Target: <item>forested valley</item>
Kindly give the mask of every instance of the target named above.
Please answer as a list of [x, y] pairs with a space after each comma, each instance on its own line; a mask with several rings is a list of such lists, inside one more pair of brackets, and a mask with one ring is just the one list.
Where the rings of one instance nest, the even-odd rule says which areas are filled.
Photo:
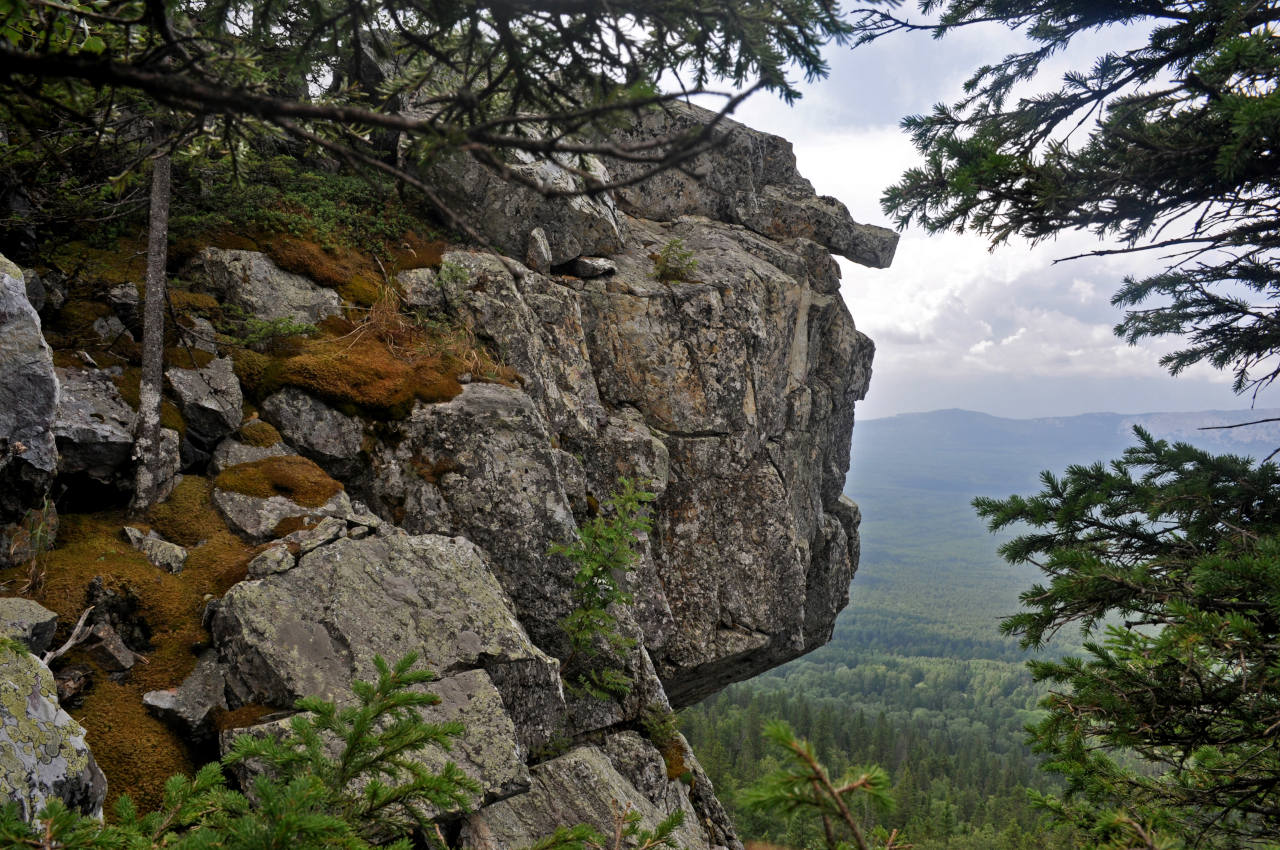
[[[1275, 426], [1204, 432], [1200, 427], [1275, 415], [1273, 411], [1126, 416], [1099, 414], [1056, 419], [1012, 420], [953, 410], [859, 422], [854, 433], [853, 462], [846, 491], [863, 509], [861, 564], [830, 643], [801, 659], [724, 691], [681, 714], [681, 725], [745, 838], [797, 848], [823, 846], [819, 820], [805, 812], [787, 820], [755, 813], [738, 804], [742, 791], [778, 765], [780, 755], [761, 735], [770, 719], [784, 719], [799, 737], [808, 739], [834, 776], [854, 765], [878, 764], [889, 772], [895, 806], [888, 812], [865, 802], [859, 816], [883, 837], [895, 829], [918, 850], [1008, 850], [1089, 846], [1086, 837], [1053, 821], [1032, 804], [1031, 793], [1057, 791], [1060, 783], [1039, 770], [1023, 727], [1041, 715], [1037, 705], [1049, 686], [1035, 683], [1024, 664], [1031, 655], [998, 631], [999, 619], [1018, 610], [1017, 595], [1035, 580], [1036, 570], [1005, 565], [995, 551], [1005, 536], [989, 535], [968, 502], [975, 496], [1031, 491], [1042, 467], [1056, 469], [1118, 455], [1138, 423], [1171, 440], [1186, 440], [1215, 451], [1264, 457], [1279, 435]], [[1040, 654], [1057, 656], [1080, 652], [1079, 637], [1063, 635]]]

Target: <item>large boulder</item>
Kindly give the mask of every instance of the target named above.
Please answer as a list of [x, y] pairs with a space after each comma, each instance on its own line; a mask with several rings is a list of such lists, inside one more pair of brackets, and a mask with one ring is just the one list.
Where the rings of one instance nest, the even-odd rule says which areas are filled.
[[58, 477], [90, 483], [98, 491], [124, 493], [131, 482], [130, 470], [136, 414], [124, 401], [110, 377], [104, 371], [58, 368], [56, 372], [62, 389], [53, 430], [59, 455]]
[[[782, 137], [758, 131], [723, 117], [714, 131], [720, 143], [709, 152], [697, 157], [689, 168], [668, 170], [639, 183], [615, 190], [622, 207], [643, 218], [670, 221], [685, 215], [697, 215], [743, 225], [758, 233], [779, 240], [801, 237], [812, 240], [855, 262], [878, 268], [889, 267], [899, 238], [893, 230], [854, 222], [843, 204], [833, 197], [817, 196], [811, 183], [798, 173], [791, 143]], [[691, 104], [673, 103], [649, 111], [621, 136], [633, 141], [683, 137], [702, 130], [716, 114]], [[620, 161], [610, 163], [610, 173], [618, 181], [636, 177], [649, 167], [646, 163]]]
[[512, 613], [510, 602], [475, 545], [465, 539], [388, 533], [361, 539], [339, 538], [302, 555], [294, 567], [234, 586], [218, 604], [211, 627], [232, 690], [242, 702], [254, 701], [288, 707], [299, 697], [349, 698], [351, 680], [372, 678], [374, 654], [394, 659], [414, 650], [427, 668], [447, 677], [471, 669], [485, 669], [503, 695], [506, 710], [513, 715], [524, 751], [549, 741], [564, 710], [557, 664], [533, 645]]
[[176, 399], [187, 427], [187, 437], [203, 447], [212, 448], [241, 424], [243, 397], [241, 388], [229, 358], [217, 358], [209, 362], [205, 367], [196, 369], [171, 368], [166, 371], [165, 378]]
[[[610, 254], [619, 249], [623, 242], [619, 216], [608, 196], [548, 197], [529, 187], [504, 178], [466, 153], [443, 159], [431, 166], [424, 176], [450, 208], [502, 253], [514, 257], [525, 257], [530, 247], [530, 231], [541, 227], [544, 237], [533, 237], [540, 249], [544, 240], [551, 264], [561, 264], [582, 255]], [[583, 188], [583, 180], [553, 160], [536, 158], [517, 151], [509, 170], [550, 190], [571, 192]], [[595, 163], [601, 177], [607, 178], [601, 166]]]
[[251, 251], [205, 248], [191, 261], [183, 274], [197, 286], [215, 294], [225, 303], [242, 309], [248, 315], [261, 320], [286, 320], [312, 324], [341, 313], [341, 299], [336, 292], [320, 287], [307, 278], [281, 270], [264, 254]]
[[[652, 829], [674, 811], [683, 811], [684, 821], [674, 834], [676, 845], [687, 850], [704, 850], [714, 846], [703, 828], [683, 786], [678, 782], [663, 781], [661, 794], [656, 801], [638, 789], [621, 773], [604, 750], [595, 746], [584, 746], [536, 766], [532, 769], [532, 786], [528, 793], [484, 807], [465, 820], [461, 836], [461, 846], [470, 850], [500, 850], [529, 846], [551, 834], [559, 827], [586, 823], [605, 835], [612, 835], [624, 813], [633, 812], [639, 815], [641, 828]], [[649, 746], [646, 755], [660, 763], [662, 758]]]
[[58, 706], [56, 686], [51, 671], [19, 645], [0, 643], [0, 804], [16, 802], [21, 818], [31, 820], [50, 800], [59, 799], [71, 809], [90, 816], [100, 816], [107, 784], [86, 743], [84, 729]]
[[53, 432], [53, 425], [59, 401], [59, 384], [55, 375], [51, 350], [42, 335], [40, 318], [28, 299], [23, 273], [12, 263], [0, 254], [0, 568], [24, 560], [23, 553], [24, 525], [31, 511], [41, 509], [57, 468], [57, 452]]
[[360, 456], [363, 443], [363, 425], [360, 420], [337, 411], [302, 390], [288, 387], [264, 399], [260, 406], [264, 418], [277, 428], [288, 442], [302, 454], [314, 461], [332, 475], [344, 479], [356, 476], [364, 466]]
[[53, 639], [57, 623], [57, 615], [32, 600], [20, 597], [0, 597], [0, 637], [8, 638], [20, 641], [33, 653], [42, 654], [47, 650]]

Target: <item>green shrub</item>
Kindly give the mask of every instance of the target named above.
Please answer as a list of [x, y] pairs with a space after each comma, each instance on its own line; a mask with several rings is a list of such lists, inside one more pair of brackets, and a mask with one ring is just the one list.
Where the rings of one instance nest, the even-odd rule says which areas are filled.
[[653, 278], [663, 282], [688, 281], [692, 280], [698, 265], [691, 250], [686, 250], [682, 238], [673, 238], [663, 245], [657, 253], [650, 255], [654, 265]]
[[[354, 682], [355, 704], [345, 709], [315, 698], [302, 699], [284, 737], [241, 735], [223, 760], [203, 766], [192, 779], [178, 774], [166, 782], [163, 808], [140, 816], [126, 795], [117, 802], [115, 823], [107, 824], [68, 810], [60, 801], [51, 801], [30, 825], [19, 817], [16, 803], [0, 808], [0, 846], [84, 850], [104, 848], [154, 848], [248, 850], [307, 850], [320, 847], [353, 850], [383, 846], [409, 850], [411, 832], [421, 829], [433, 836], [432, 815], [437, 810], [464, 808], [480, 788], [451, 762], [435, 774], [411, 756], [430, 745], [448, 748], [450, 739], [463, 732], [459, 723], [434, 724], [423, 721], [419, 708], [439, 701], [420, 687], [435, 678], [434, 674], [412, 669], [417, 657], [411, 653], [392, 665], [375, 656], [378, 682]], [[257, 774], [247, 794], [227, 788], [223, 767], [251, 762]]]
[[630, 692], [631, 683], [625, 672], [617, 667], [618, 656], [634, 647], [635, 641], [619, 633], [617, 619], [609, 610], [610, 605], [629, 605], [633, 597], [621, 587], [625, 573], [636, 561], [635, 543], [638, 535], [650, 531], [651, 524], [643, 505], [654, 500], [655, 495], [640, 488], [630, 479], [620, 478], [618, 491], [601, 505], [601, 514], [581, 525], [579, 542], [552, 546], [550, 554], [564, 556], [575, 565], [573, 598], [577, 607], [559, 623], [570, 639], [571, 653], [564, 663], [571, 682], [597, 698], [621, 697]]

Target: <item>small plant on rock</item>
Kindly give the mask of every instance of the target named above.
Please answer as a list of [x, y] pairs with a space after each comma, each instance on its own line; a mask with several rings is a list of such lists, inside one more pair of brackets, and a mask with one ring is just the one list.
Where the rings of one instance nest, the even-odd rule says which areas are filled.
[[618, 656], [633, 648], [636, 642], [620, 633], [617, 620], [609, 606], [630, 604], [632, 597], [623, 587], [624, 574], [638, 560], [635, 546], [638, 535], [648, 532], [652, 526], [643, 505], [657, 498], [628, 478], [620, 478], [618, 491], [601, 505], [601, 514], [581, 525], [579, 542], [553, 545], [549, 553], [566, 557], [577, 568], [573, 577], [575, 609], [560, 622], [570, 641], [571, 653], [565, 664], [575, 684], [593, 696], [603, 699], [626, 696], [632, 684], [624, 671], [615, 666]]
[[664, 244], [658, 252], [650, 255], [654, 265], [653, 277], [662, 282], [691, 281], [698, 265], [692, 251], [685, 249], [683, 239], [673, 238]]

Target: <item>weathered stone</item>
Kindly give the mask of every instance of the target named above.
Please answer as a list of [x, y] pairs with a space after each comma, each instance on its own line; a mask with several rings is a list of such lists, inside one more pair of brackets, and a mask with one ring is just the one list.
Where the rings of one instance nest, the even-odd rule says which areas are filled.
[[58, 463], [53, 428], [59, 401], [59, 383], [55, 375], [51, 350], [43, 338], [40, 319], [28, 299], [22, 273], [12, 262], [0, 255], [0, 568], [18, 562], [10, 556], [12, 538], [10, 524], [20, 522], [30, 510], [39, 508], [47, 496]]
[[[449, 206], [501, 252], [512, 257], [525, 256], [530, 228], [541, 227], [548, 240], [552, 264], [564, 263], [580, 255], [608, 255], [622, 246], [622, 237], [619, 219], [612, 201], [606, 196], [547, 197], [539, 192], [505, 179], [467, 154], [459, 154], [436, 162], [424, 176]], [[536, 160], [532, 156], [517, 152], [511, 170], [550, 189], [571, 191], [582, 188], [582, 179], [551, 160]], [[603, 166], [595, 165], [603, 175]]]
[[326, 517], [318, 521], [314, 527], [306, 528], [288, 534], [282, 540], [285, 544], [296, 548], [299, 556], [305, 555], [346, 535], [348, 522], [345, 518], [331, 517]]
[[296, 565], [296, 559], [283, 542], [269, 547], [253, 558], [247, 566], [247, 575], [249, 579], [263, 578], [267, 576], [288, 571]]
[[617, 270], [616, 265], [605, 257], [578, 257], [568, 263], [566, 269], [568, 273], [583, 279], [594, 278], [614, 274]]
[[[475, 545], [460, 538], [397, 535], [337, 540], [302, 556], [290, 571], [235, 585], [219, 603], [211, 623], [215, 642], [228, 669], [230, 684], [240, 700], [287, 706], [303, 695], [348, 699], [352, 679], [373, 677], [372, 656], [395, 658], [416, 650], [427, 668], [447, 676], [475, 666], [492, 671], [498, 687], [522, 685], [524, 692], [502, 692], [527, 747], [531, 741], [546, 742], [553, 730], [549, 724], [564, 711], [556, 663], [535, 648], [511, 613], [509, 602]], [[518, 675], [506, 668], [522, 668]]]
[[225, 675], [213, 652], [206, 651], [199, 658], [195, 668], [177, 688], [147, 692], [143, 697], [143, 703], [151, 713], [180, 733], [187, 740], [208, 738], [212, 733], [212, 721], [215, 710], [227, 709]]
[[76, 476], [121, 492], [126, 491], [131, 481], [130, 469], [135, 413], [123, 400], [111, 379], [103, 371], [58, 368], [56, 372], [61, 388], [61, 396], [53, 429], [59, 454], [58, 473], [60, 477]]
[[400, 287], [404, 306], [412, 310], [417, 310], [429, 314], [439, 313], [444, 306], [443, 295], [436, 271], [430, 268], [419, 268], [400, 272], [396, 277]]
[[525, 263], [530, 268], [539, 273], [546, 274], [550, 271], [553, 257], [549, 241], [543, 228], [535, 227], [529, 232]]
[[[12, 276], [24, 280], [25, 290], [28, 300], [34, 310], [38, 313], [43, 312], [48, 296], [42, 277], [35, 269], [21, 269], [19, 274], [12, 274], [12, 271], [6, 272], [0, 268], [0, 273], [8, 273]], [[9, 268], [16, 267], [11, 262]], [[0, 265], [7, 261], [0, 260]]]
[[[834, 198], [817, 196], [810, 182], [798, 174], [791, 143], [784, 138], [757, 131], [727, 118], [719, 120], [716, 135], [723, 140], [715, 148], [695, 159], [690, 169], [671, 169], [641, 183], [617, 189], [616, 194], [623, 208], [641, 217], [671, 221], [686, 215], [697, 215], [743, 225], [773, 239], [807, 238], [860, 264], [883, 269], [892, 261], [898, 237], [892, 229], [855, 223], [844, 205]], [[704, 127], [715, 113], [690, 104], [674, 103], [648, 112], [623, 136], [633, 139], [667, 137]], [[638, 176], [647, 164], [618, 162], [609, 164], [612, 175], [619, 180]]]
[[128, 672], [138, 661], [138, 655], [127, 647], [121, 637], [110, 625], [100, 622], [90, 630], [91, 641], [84, 646], [89, 656], [105, 670], [109, 672]]
[[[573, 540], [577, 528], [559, 479], [551, 437], [530, 398], [521, 391], [492, 384], [470, 384], [451, 402], [416, 407], [407, 421], [392, 424], [401, 437], [394, 445], [386, 444], [374, 460], [372, 501], [385, 508], [398, 498], [406, 510], [401, 523], [409, 532], [441, 531], [462, 534], [489, 553], [491, 566], [516, 604], [517, 611], [538, 645], [556, 653], [566, 640], [557, 622], [572, 609], [570, 594], [572, 568], [547, 553], [552, 543]], [[431, 483], [415, 473], [414, 460], [424, 465], [452, 470]]]
[[221, 489], [214, 489], [212, 500], [216, 508], [233, 531], [252, 542], [260, 542], [277, 537], [276, 530], [283, 519], [315, 520], [328, 516], [345, 517], [352, 513], [350, 500], [345, 492], [339, 491], [324, 504], [318, 507], [305, 507], [283, 496], [273, 496], [265, 499]]
[[133, 335], [119, 318], [113, 315], [109, 315], [95, 320], [92, 326], [94, 332], [104, 346], [110, 347], [121, 340], [135, 341]]
[[210, 321], [201, 317], [190, 318], [190, 325], [179, 323], [177, 330], [184, 344], [196, 350], [216, 354], [218, 333]]
[[263, 320], [288, 319], [298, 322], [315, 323], [327, 317], [340, 314], [341, 299], [334, 291], [321, 288], [308, 279], [279, 269], [266, 255], [256, 252], [206, 248], [193, 259], [184, 274], [198, 285], [221, 297], [227, 303], [243, 309], [250, 315]]
[[0, 598], [0, 636], [18, 640], [25, 644], [33, 654], [42, 655], [48, 648], [53, 638], [57, 623], [57, 615], [32, 600], [19, 597]]
[[307, 393], [295, 388], [286, 388], [265, 399], [260, 406], [263, 418], [279, 429], [284, 438], [301, 454], [311, 459], [333, 476], [344, 480], [355, 475], [365, 467], [360, 455], [364, 433], [361, 421], [335, 410]]
[[90, 581], [85, 594], [85, 604], [94, 608], [87, 622], [92, 626], [104, 625], [124, 642], [126, 646], [137, 652], [149, 651], [152, 647], [150, 640], [151, 632], [150, 625], [142, 615], [142, 603], [132, 587], [125, 583], [108, 582], [100, 575]]
[[72, 810], [89, 816], [100, 817], [107, 784], [86, 743], [84, 729], [57, 705], [54, 678], [48, 669], [34, 656], [13, 648], [0, 646], [0, 803], [16, 802], [20, 818], [30, 821], [51, 799], [60, 799]]
[[677, 808], [685, 812], [685, 822], [673, 835], [677, 846], [692, 850], [711, 846], [681, 784], [675, 783], [660, 805], [655, 805], [620, 774], [603, 751], [595, 746], [578, 748], [532, 769], [532, 785], [528, 793], [490, 805], [467, 817], [463, 825], [459, 845], [470, 850], [500, 850], [529, 846], [561, 826], [586, 823], [608, 836], [614, 833], [617, 815], [629, 809], [639, 814], [641, 827], [651, 829]]
[[156, 501], [162, 501], [168, 497], [181, 478], [180, 471], [182, 467], [181, 438], [177, 431], [163, 427], [160, 432], [160, 444], [157, 454], [158, 460], [156, 468], [153, 472], [156, 483]]
[[123, 323], [122, 327], [140, 328], [140, 305], [141, 301], [138, 288], [134, 283], [125, 282], [111, 287], [107, 290], [105, 299], [116, 315]]
[[132, 546], [141, 552], [155, 566], [173, 574], [181, 573], [186, 564], [188, 552], [182, 547], [164, 540], [153, 531], [146, 533], [132, 526], [124, 526], [123, 532]]
[[269, 446], [252, 446], [241, 441], [233, 436], [221, 441], [214, 450], [209, 462], [208, 475], [214, 476], [231, 466], [265, 459], [271, 457], [282, 457], [293, 453], [282, 441]]
[[187, 427], [187, 437], [207, 448], [215, 445], [239, 426], [242, 420], [243, 395], [230, 358], [217, 358], [201, 369], [169, 368], [165, 373], [166, 380], [175, 396]]

